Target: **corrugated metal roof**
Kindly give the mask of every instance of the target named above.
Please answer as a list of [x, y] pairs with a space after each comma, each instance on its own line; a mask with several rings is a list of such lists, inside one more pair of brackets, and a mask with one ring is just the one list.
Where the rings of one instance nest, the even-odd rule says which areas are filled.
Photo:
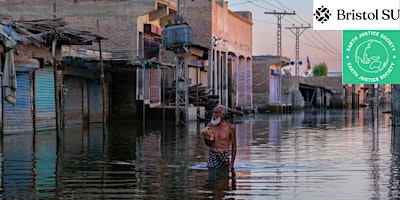
[[79, 45], [85, 44], [89, 44], [93, 41], [99, 40], [100, 36], [88, 32], [72, 29], [65, 27], [66, 24], [63, 18], [52, 19], [48, 19], [25, 21], [17, 21], [12, 19], [5, 16], [0, 16], [0, 24], [2, 27], [3, 32], [16, 41], [22, 43], [27, 44], [31, 44], [36, 46], [45, 47], [50, 47], [53, 38], [57, 37], [58, 44]]
[[335, 93], [341, 93], [343, 89], [342, 78], [341, 76], [333, 77], [318, 76], [316, 77], [299, 77], [299, 83], [312, 86], [321, 87], [330, 90]]

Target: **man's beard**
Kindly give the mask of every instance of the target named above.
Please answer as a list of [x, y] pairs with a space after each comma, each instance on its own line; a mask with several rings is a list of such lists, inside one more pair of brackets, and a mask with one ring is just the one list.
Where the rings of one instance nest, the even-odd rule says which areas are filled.
[[218, 125], [221, 121], [221, 117], [219, 117], [216, 119], [213, 117], [212, 116], [211, 123], [213, 125]]

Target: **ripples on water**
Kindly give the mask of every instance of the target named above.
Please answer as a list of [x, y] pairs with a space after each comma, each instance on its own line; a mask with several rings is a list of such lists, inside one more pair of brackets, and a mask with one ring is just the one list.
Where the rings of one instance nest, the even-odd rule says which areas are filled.
[[92, 124], [88, 128], [76, 127], [68, 127], [59, 137], [59, 143], [55, 132], [23, 133], [3, 136], [1, 152], [1, 197], [5, 199], [175, 199], [347, 199], [399, 199], [399, 153], [400, 135], [393, 140], [391, 135], [398, 135], [390, 123], [389, 114], [381, 114], [374, 118], [370, 109], [355, 111], [344, 111], [334, 110], [312, 111], [281, 115], [267, 114], [260, 114], [239, 119], [237, 127], [238, 151], [235, 168], [235, 177], [213, 176], [206, 168], [207, 149], [198, 131], [204, 124], [191, 124], [185, 129], [176, 129], [172, 126], [164, 126], [159, 122], [148, 122], [146, 128], [134, 123], [126, 123], [112, 124], [103, 135], [102, 124]]

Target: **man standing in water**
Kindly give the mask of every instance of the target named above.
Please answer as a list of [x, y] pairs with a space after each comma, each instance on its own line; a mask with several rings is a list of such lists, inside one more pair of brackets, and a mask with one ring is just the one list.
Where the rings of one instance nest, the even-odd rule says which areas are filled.
[[[232, 173], [233, 171], [236, 154], [236, 130], [235, 125], [225, 121], [227, 111], [226, 107], [222, 105], [219, 105], [214, 108], [211, 121], [202, 131], [204, 135], [205, 144], [210, 147], [210, 149], [207, 160], [207, 168], [211, 169], [221, 168], [232, 169]], [[229, 157], [229, 146], [231, 143], [231, 160]]]

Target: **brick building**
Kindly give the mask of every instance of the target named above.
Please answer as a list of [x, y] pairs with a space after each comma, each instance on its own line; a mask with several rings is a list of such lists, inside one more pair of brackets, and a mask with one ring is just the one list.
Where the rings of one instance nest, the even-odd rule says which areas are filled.
[[228, 2], [215, 0], [209, 1], [187, 1], [187, 12], [186, 16], [188, 24], [194, 29], [195, 37], [195, 44], [199, 45], [207, 50], [204, 55], [205, 61], [204, 68], [201, 77], [201, 82], [214, 94], [219, 96], [219, 102], [231, 108], [242, 107], [252, 107], [252, 13], [247, 11], [239, 12], [234, 12], [228, 9]]
[[[99, 44], [81, 46], [63, 51], [63, 56], [68, 58], [66, 68], [62, 70], [65, 95], [63, 108], [68, 119], [72, 123], [84, 120], [86, 113], [90, 113], [90, 109], [101, 109], [105, 100], [107, 115], [116, 120], [123, 119], [133, 119], [139, 112], [145, 95], [146, 103], [153, 104], [159, 104], [161, 100], [160, 77], [162, 72], [157, 69], [146, 69], [146, 78], [143, 79], [144, 70], [141, 69], [141, 65], [136, 58], [147, 59], [154, 58], [159, 61], [161, 43], [160, 39], [163, 26], [167, 24], [168, 20], [176, 15], [176, 4], [163, 0], [119, 0], [115, 1], [101, 0], [51, 0], [13, 1], [0, 1], [0, 9], [2, 13], [12, 17], [16, 20], [50, 19], [54, 17], [62, 18], [67, 22], [67, 26], [76, 29], [97, 33], [104, 38], [101, 42], [102, 53], [104, 61], [106, 97], [101, 95], [100, 69]], [[146, 85], [146, 90], [142, 89]], [[88, 53], [92, 55], [87, 57]]]
[[[116, 120], [134, 118], [140, 113], [144, 97], [146, 104], [159, 105], [162, 100], [161, 85], [165, 83], [164, 87], [172, 86], [174, 70], [160, 70], [160, 68], [151, 68], [144, 71], [138, 59], [146, 60], [154, 58], [161, 63], [175, 64], [174, 53], [163, 48], [160, 39], [163, 28], [167, 25], [176, 17], [177, 11], [176, 2], [164, 0], [119, 0], [115, 1], [101, 0], [36, 0], [15, 2], [10, 0], [0, 1], [0, 10], [17, 20], [34, 19], [47, 19], [55, 17], [65, 19], [68, 27], [97, 33], [105, 39], [101, 41], [102, 53], [109, 55], [105, 60], [106, 100], [107, 106], [107, 116]], [[252, 107], [252, 16], [250, 12], [235, 12], [228, 10], [228, 2], [216, 0], [210, 1], [187, 1], [187, 9], [185, 15], [185, 19], [188, 25], [193, 28], [195, 38], [191, 53], [188, 57], [190, 79], [192, 84], [200, 84], [207, 87], [209, 94], [219, 95], [219, 102], [232, 108], [241, 107]], [[64, 52], [63, 57], [71, 58], [63, 72], [63, 87], [67, 91], [64, 108], [66, 116], [77, 116], [69, 120], [78, 121], [85, 118], [85, 113], [88, 109], [100, 109], [102, 98], [100, 93], [102, 85], [99, 81], [99, 59], [74, 57], [81, 52], [99, 51], [99, 44], [81, 46]], [[91, 98], [97, 102], [91, 102], [89, 96], [92, 92], [99, 99]], [[92, 103], [99, 106], [91, 108]]]

